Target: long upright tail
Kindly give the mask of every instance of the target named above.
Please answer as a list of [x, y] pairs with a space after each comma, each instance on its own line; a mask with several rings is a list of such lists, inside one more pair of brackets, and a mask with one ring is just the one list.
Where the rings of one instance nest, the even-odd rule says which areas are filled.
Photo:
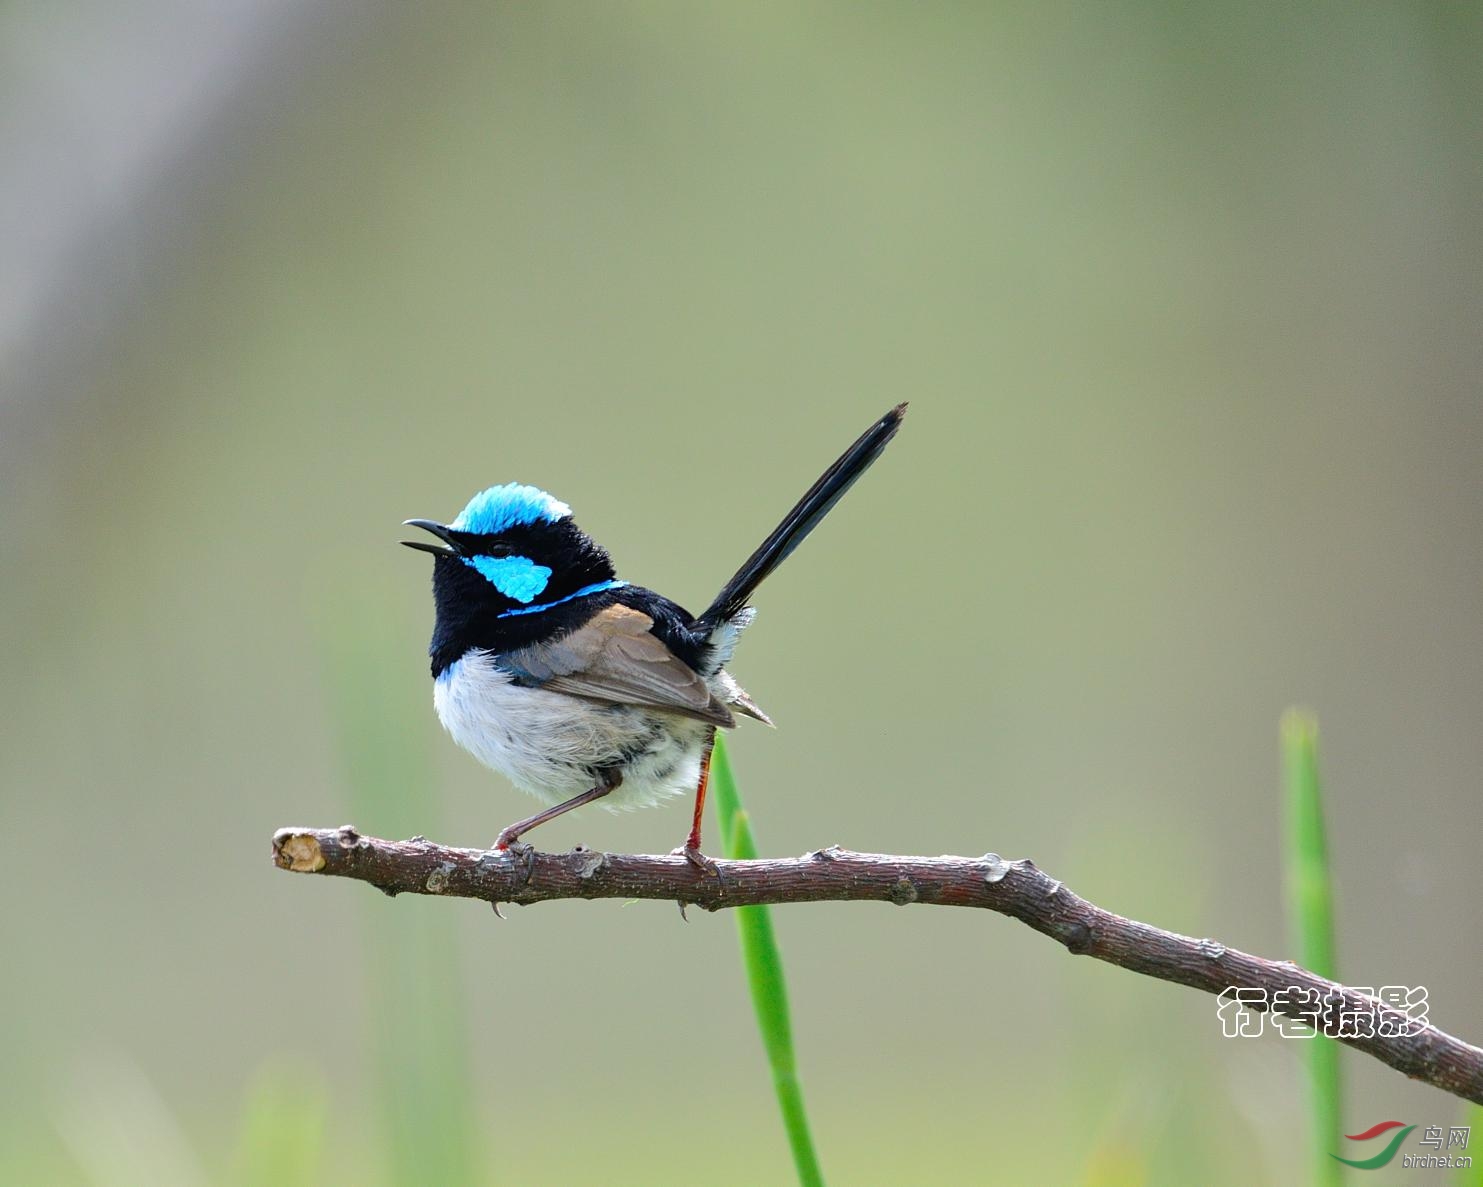
[[711, 605], [697, 620], [698, 626], [713, 626], [734, 616], [744, 605], [761, 582], [777, 568], [818, 524], [856, 480], [879, 456], [900, 427], [908, 405], [902, 403], [880, 418], [832, 464], [726, 584]]

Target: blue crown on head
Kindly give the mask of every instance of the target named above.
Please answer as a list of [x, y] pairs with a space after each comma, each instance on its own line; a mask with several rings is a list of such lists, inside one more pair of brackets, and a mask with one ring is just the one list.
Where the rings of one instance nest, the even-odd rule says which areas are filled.
[[546, 492], [530, 485], [511, 483], [491, 487], [475, 495], [449, 526], [453, 530], [478, 534], [495, 534], [516, 526], [530, 525], [539, 522], [556, 522], [573, 514], [569, 507]]

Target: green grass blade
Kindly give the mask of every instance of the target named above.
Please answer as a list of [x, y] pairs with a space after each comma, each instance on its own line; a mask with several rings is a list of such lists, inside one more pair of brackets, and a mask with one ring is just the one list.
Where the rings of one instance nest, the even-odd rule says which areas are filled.
[[[1483, 1187], [1483, 1158], [1478, 1158], [1471, 1167], [1457, 1169], [1454, 1179], [1455, 1187]], [[1468, 1104], [1460, 1121], [1469, 1128], [1471, 1134], [1474, 1130], [1483, 1135], [1483, 1105]]]
[[[1298, 963], [1322, 976], [1337, 980], [1334, 934], [1334, 904], [1317, 759], [1318, 724], [1311, 714], [1290, 708], [1281, 719], [1281, 735], [1285, 788], [1287, 894], [1290, 923], [1296, 942]], [[1321, 1185], [1342, 1184], [1342, 1170], [1331, 1154], [1340, 1150], [1341, 1104], [1338, 1044], [1324, 1035], [1302, 1041], [1308, 1063], [1312, 1182]]]
[[[785, 1129], [791, 1147], [801, 1187], [823, 1187], [824, 1182], [811, 1135], [796, 1066], [782, 959], [767, 906], [738, 907], [735, 912], [749, 986]], [[742, 805], [722, 737], [718, 734], [711, 766], [711, 786], [718, 812], [725, 856], [735, 859], [751, 859], [758, 856], [746, 812]]]
[[[453, 916], [448, 903], [409, 896], [394, 903], [377, 896], [362, 896], [365, 924], [367, 1019], [373, 1090], [381, 1112], [382, 1181], [398, 1187], [484, 1182], [472, 1100], [467, 1026]], [[436, 778], [424, 743], [426, 715], [432, 712], [422, 664], [402, 660], [411, 633], [391, 628], [396, 615], [369, 596], [349, 599], [339, 593], [323, 617], [321, 639], [326, 659], [330, 711], [338, 732], [353, 823], [371, 833], [394, 836], [437, 833]]]
[[328, 1090], [317, 1064], [289, 1056], [272, 1057], [258, 1071], [249, 1088], [241, 1117], [233, 1182], [241, 1187], [272, 1183], [276, 1187], [311, 1187], [327, 1181], [326, 1134], [329, 1105]]

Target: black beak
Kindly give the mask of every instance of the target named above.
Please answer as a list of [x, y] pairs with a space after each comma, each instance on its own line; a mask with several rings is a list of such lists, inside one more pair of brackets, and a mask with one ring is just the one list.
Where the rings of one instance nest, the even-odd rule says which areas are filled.
[[460, 552], [451, 537], [451, 529], [433, 521], [418, 519], [404, 520], [404, 526], [413, 526], [428, 532], [443, 541], [445, 546], [423, 541], [400, 541], [404, 546], [438, 556], [456, 556]]

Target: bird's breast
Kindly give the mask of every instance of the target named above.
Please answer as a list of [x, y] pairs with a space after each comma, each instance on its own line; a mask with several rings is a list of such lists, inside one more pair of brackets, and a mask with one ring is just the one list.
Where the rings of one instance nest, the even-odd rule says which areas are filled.
[[704, 723], [635, 706], [607, 704], [520, 684], [499, 667], [493, 654], [475, 649], [444, 670], [434, 681], [434, 703], [440, 721], [458, 744], [520, 788], [550, 803], [559, 802], [594, 787], [600, 771], [616, 769], [623, 773], [623, 784], [602, 802], [614, 808], [636, 807], [695, 789], [700, 757], [708, 728]]

